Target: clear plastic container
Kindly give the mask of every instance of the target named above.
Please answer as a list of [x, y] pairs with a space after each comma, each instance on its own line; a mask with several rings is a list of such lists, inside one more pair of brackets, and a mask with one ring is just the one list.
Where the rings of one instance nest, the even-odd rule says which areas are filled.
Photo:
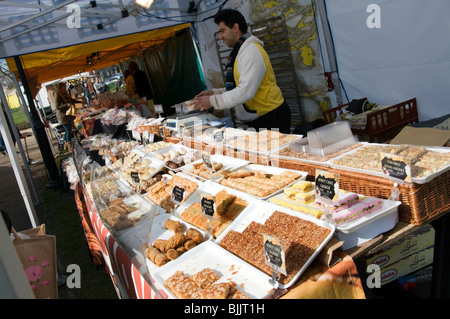
[[358, 138], [352, 134], [349, 123], [345, 121], [338, 121], [323, 126], [308, 132], [307, 135], [309, 147], [309, 151], [311, 154], [323, 156], [339, 151], [354, 144], [358, 142]]

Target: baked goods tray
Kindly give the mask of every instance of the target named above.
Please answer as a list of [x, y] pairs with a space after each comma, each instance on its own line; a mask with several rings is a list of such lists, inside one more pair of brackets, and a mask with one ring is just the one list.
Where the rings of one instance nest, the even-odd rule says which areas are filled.
[[[242, 194], [246, 194], [256, 199], [265, 200], [269, 198], [282, 192], [284, 188], [288, 187], [292, 185], [296, 182], [301, 180], [305, 180], [309, 173], [302, 171], [294, 170], [277, 167], [270, 166], [257, 164], [251, 164], [240, 168], [245, 169], [249, 171], [264, 171], [269, 174], [275, 174], [277, 175], [287, 171], [295, 172], [301, 176], [293, 182], [266, 196], [260, 197], [238, 190]], [[220, 185], [228, 189], [234, 189], [224, 185]], [[216, 181], [220, 183], [221, 178]]]
[[223, 186], [212, 181], [207, 180], [202, 183], [197, 184], [199, 185], [197, 190], [192, 194], [182, 203], [175, 209], [174, 215], [181, 219], [181, 215], [183, 211], [195, 203], [201, 203], [202, 194], [211, 195], [215, 195], [221, 191], [225, 189], [229, 194], [232, 194], [246, 201], [249, 205], [257, 200], [257, 199], [250, 195], [240, 191], [230, 188]]
[[227, 234], [229, 231], [233, 230], [239, 232], [244, 231], [247, 226], [254, 221], [255, 222], [263, 224], [275, 211], [277, 211], [311, 222], [330, 231], [303, 265], [289, 282], [285, 284], [278, 283], [278, 288], [287, 288], [293, 285], [312, 262], [316, 258], [323, 248], [333, 236], [335, 231], [335, 225], [326, 222], [291, 210], [265, 201], [256, 201], [247, 207], [231, 224], [215, 241], [215, 243], [219, 244]]
[[343, 233], [350, 233], [367, 226], [372, 223], [383, 218], [388, 215], [398, 213], [398, 208], [402, 202], [397, 201], [381, 199], [382, 201], [382, 207], [378, 210], [370, 214], [361, 217], [353, 221], [336, 226], [336, 230]]
[[[216, 146], [223, 145], [228, 140], [230, 140], [248, 135], [252, 135], [256, 134], [256, 131], [247, 131], [243, 129], [239, 128], [233, 128], [229, 127], [221, 128], [210, 127], [206, 129], [202, 132], [203, 133], [188, 137], [184, 136], [184, 140], [190, 140], [196, 143], [204, 143], [209, 145]], [[223, 140], [219, 142], [214, 140], [215, 134], [220, 131], [224, 131], [223, 135]]]
[[[400, 206], [401, 202], [397, 201], [381, 199], [382, 201], [382, 207], [378, 210], [370, 214], [361, 217], [353, 221], [348, 222], [340, 225], [335, 226], [336, 230], [345, 233], [349, 233], [357, 230], [375, 221], [393, 213], [398, 212], [398, 206]], [[280, 194], [276, 196], [269, 199], [269, 201], [273, 199], [280, 198], [285, 198], [285, 194]], [[321, 209], [316, 205], [300, 204], [302, 205], [309, 206], [313, 209]], [[298, 213], [307, 215], [308, 216], [313, 216], [302, 212], [286, 207], [288, 209]], [[271, 203], [279, 207], [285, 207], [272, 202]], [[362, 195], [358, 196], [363, 198], [368, 196]]]
[[[237, 170], [249, 164], [250, 162], [246, 160], [234, 158], [228, 156], [217, 154], [212, 154], [210, 157], [211, 162], [219, 163], [223, 165], [222, 170], [226, 170], [233, 171]], [[207, 179], [203, 177], [192, 173], [195, 164], [203, 163], [203, 159], [199, 159], [194, 162], [181, 167], [181, 171], [186, 174], [193, 176], [197, 179], [197, 177], [203, 180]], [[218, 176], [212, 176], [213, 181], [221, 177]]]
[[157, 209], [159, 207], [152, 203], [148, 200], [144, 198], [140, 195], [136, 193], [128, 197], [123, 198], [123, 203], [124, 203], [136, 209], [136, 210], [130, 213], [126, 214], [126, 218], [129, 222], [127, 226], [115, 225], [110, 225], [107, 220], [104, 219], [101, 214], [101, 210], [98, 211], [100, 218], [109, 231], [119, 237], [128, 232], [132, 231], [141, 224], [144, 223]]
[[[274, 152], [270, 154], [271, 161], [281, 160], [296, 161], [304, 162], [310, 164], [316, 164], [320, 165], [324, 167], [330, 167], [329, 161], [340, 156], [349, 152], [368, 143], [366, 142], [360, 142], [356, 143], [352, 146], [344, 149], [340, 151], [334, 153], [327, 156], [317, 156], [311, 155], [311, 159], [307, 158], [291, 156], [281, 155], [279, 154], [288, 147], [292, 147], [299, 141], [294, 141], [294, 143], [288, 145], [284, 145]], [[307, 144], [304, 150], [299, 146], [299, 153], [303, 153], [307, 152]]]
[[[150, 153], [148, 155], [164, 162], [164, 166], [169, 169], [175, 172], [179, 172], [184, 165], [191, 163], [201, 158], [201, 151], [190, 148], [183, 145], [179, 143], [180, 144], [175, 144], [168, 147], [157, 150]], [[173, 161], [175, 158], [182, 159], [184, 164], [177, 167], [171, 167], [168, 163], [169, 161]]]
[[268, 150], [263, 147], [263, 149], [259, 150], [254, 150], [232, 144], [227, 140], [225, 144], [225, 146], [229, 148], [234, 149], [239, 152], [249, 153], [250, 154], [263, 155], [268, 156], [275, 152], [277, 152], [280, 148], [285, 147], [300, 140], [303, 136], [303, 135], [288, 134], [294, 138], [280, 145], [274, 145], [274, 147], [269, 150]]
[[[182, 225], [184, 234], [188, 228], [193, 228], [199, 231], [203, 236], [205, 242], [212, 239], [212, 236], [198, 228], [185, 222], [181, 219], [171, 214], [163, 212], [156, 213], [153, 217], [153, 219], [149, 225], [146, 235], [146, 240], [150, 245], [156, 241], [154, 240], [161, 239], [166, 240], [173, 236], [174, 232], [164, 227], [166, 220], [170, 219], [175, 221], [179, 221]], [[173, 262], [177, 263], [180, 257], [177, 258], [159, 267], [149, 259], [150, 258], [145, 257], [145, 259], [148, 271], [151, 273], [168, 266], [169, 264]], [[146, 251], [145, 249], [144, 256], [146, 256]], [[197, 245], [203, 245], [204, 242]]]
[[177, 271], [181, 271], [190, 276], [206, 268], [210, 268], [218, 274], [220, 278], [217, 282], [225, 282], [232, 281], [237, 284], [237, 288], [253, 299], [261, 299], [268, 298], [271, 294], [274, 288], [269, 282], [270, 277], [250, 265], [211, 241], [207, 241], [200, 246], [194, 248], [188, 251], [179, 257], [175, 263], [170, 263], [151, 274], [157, 283], [167, 294], [169, 298], [176, 299], [175, 295], [165, 286], [164, 282]]
[[[380, 177], [389, 178], [389, 176], [382, 173], [382, 171], [367, 169], [365, 169], [337, 164], [334, 162], [341, 159], [346, 156], [354, 154], [354, 153], [362, 150], [366, 147], [375, 146], [400, 146], [402, 145], [380, 144], [372, 143], [368, 143], [362, 147], [358, 148], [334, 158], [328, 161], [329, 166], [332, 168], [353, 172], [371, 175]], [[449, 170], [450, 168], [450, 162], [445, 166], [428, 175], [423, 177], [412, 177], [411, 180], [412, 183], [423, 184], [430, 182], [431, 180]], [[432, 151], [442, 153], [449, 153], [450, 151], [448, 148], [428, 147], [424, 148], [428, 151]]]

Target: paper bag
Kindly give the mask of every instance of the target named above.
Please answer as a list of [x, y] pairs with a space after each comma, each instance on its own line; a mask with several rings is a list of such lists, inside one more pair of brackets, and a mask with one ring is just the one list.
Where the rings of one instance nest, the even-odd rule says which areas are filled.
[[66, 112], [66, 115], [71, 116], [76, 116], [77, 112], [77, 110], [76, 106], [72, 104]]
[[26, 276], [29, 282], [36, 299], [54, 299], [58, 298], [58, 284], [56, 260], [56, 236], [45, 234], [45, 224], [41, 226], [23, 231], [19, 233], [12, 229], [14, 237], [13, 243], [23, 267]]

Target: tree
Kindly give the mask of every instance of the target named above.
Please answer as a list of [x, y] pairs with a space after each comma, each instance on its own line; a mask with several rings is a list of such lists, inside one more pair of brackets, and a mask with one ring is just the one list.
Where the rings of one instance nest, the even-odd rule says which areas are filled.
[[8, 92], [15, 91], [15, 87], [14, 82], [9, 69], [7, 63], [5, 59], [0, 59], [0, 78], [1, 84], [6, 94], [6, 92]]

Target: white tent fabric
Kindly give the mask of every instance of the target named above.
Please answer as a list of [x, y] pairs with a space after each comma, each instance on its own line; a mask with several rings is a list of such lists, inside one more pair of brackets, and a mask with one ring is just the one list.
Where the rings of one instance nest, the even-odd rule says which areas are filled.
[[[374, 102], [387, 105], [398, 103], [416, 96], [418, 105], [419, 120], [423, 121], [450, 114], [449, 90], [450, 56], [448, 51], [450, 47], [450, 2], [446, 0], [434, 0], [430, 1], [412, 0], [324, 0], [332, 34], [339, 74], [346, 94], [350, 100], [365, 97]], [[379, 27], [370, 28], [374, 22], [379, 22]], [[378, 5], [374, 12], [369, 5]]]
[[[175, 0], [159, 1], [152, 6], [152, 12], [154, 16], [139, 14], [143, 9], [135, 4], [135, 0], [96, 0], [94, 8], [89, 0], [66, 0], [62, 1], [44, 0], [37, 1], [23, 0], [15, 0], [11, 2], [0, 2], [0, 57], [2, 58], [49, 50], [105, 39], [167, 27], [182, 23], [178, 21], [174, 22], [170, 17], [174, 15], [180, 15], [180, 10], [188, 6], [181, 0]], [[122, 10], [128, 11], [122, 18]], [[27, 22], [25, 20], [35, 18]], [[27, 33], [27, 29], [32, 31]]]

